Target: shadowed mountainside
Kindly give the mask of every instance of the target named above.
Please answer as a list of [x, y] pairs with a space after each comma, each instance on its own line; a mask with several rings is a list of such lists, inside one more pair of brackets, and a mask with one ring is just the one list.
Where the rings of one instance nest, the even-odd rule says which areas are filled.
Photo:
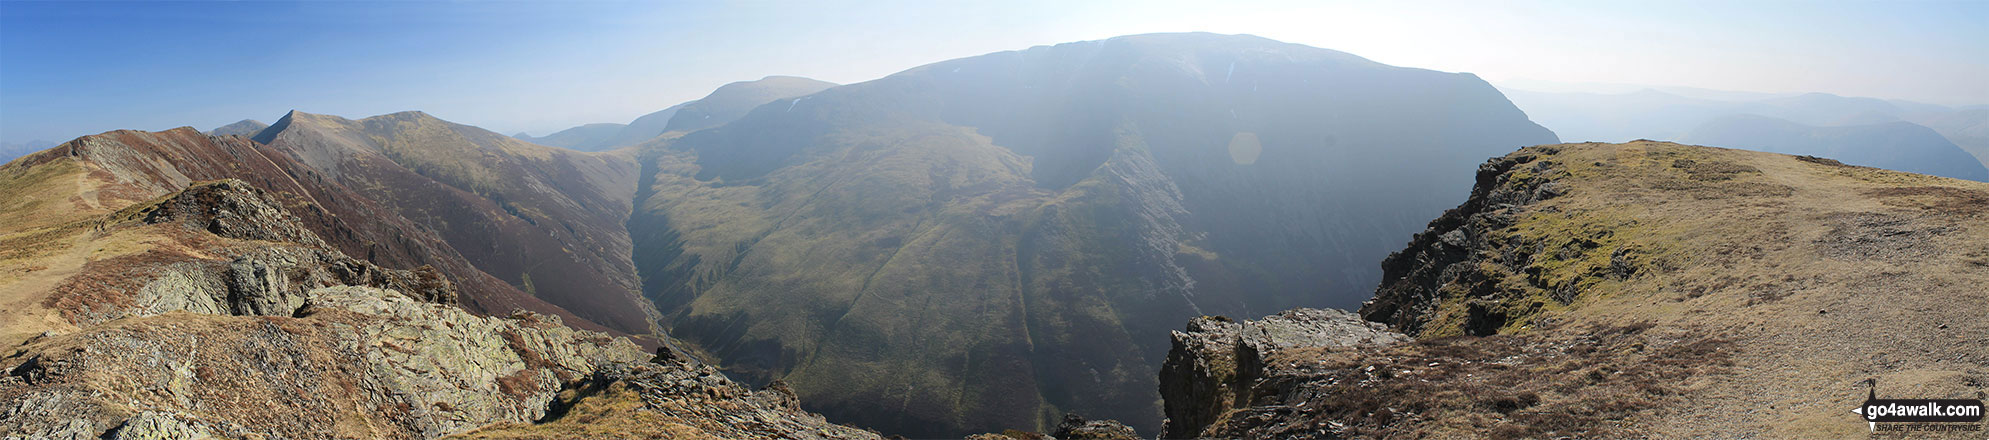
[[1245, 36], [1158, 34], [1049, 46], [935, 63], [881, 79], [760, 106], [730, 124], [653, 142], [640, 149], [643, 179], [629, 226], [646, 294], [659, 306], [674, 337], [694, 342], [747, 381], [786, 379], [810, 407], [836, 419], [910, 436], [940, 436], [1014, 428], [1045, 431], [1066, 411], [1125, 421], [1151, 433], [1159, 424], [1154, 368], [1166, 354], [1169, 323], [1206, 313], [1248, 313], [1308, 305], [1352, 306], [1379, 277], [1371, 265], [1407, 235], [1462, 194], [1476, 159], [1555, 139], [1474, 76], [1385, 66], [1349, 54]]
[[624, 226], [633, 193], [635, 164], [625, 156], [609, 153], [583, 153], [532, 144], [473, 127], [446, 122], [419, 112], [406, 112], [355, 120], [293, 111], [254, 138], [312, 170], [308, 177], [359, 190], [389, 212], [430, 229], [479, 269], [531, 295], [615, 330], [639, 335], [652, 333], [651, 309], [639, 299], [635, 271], [628, 259], [630, 244]]

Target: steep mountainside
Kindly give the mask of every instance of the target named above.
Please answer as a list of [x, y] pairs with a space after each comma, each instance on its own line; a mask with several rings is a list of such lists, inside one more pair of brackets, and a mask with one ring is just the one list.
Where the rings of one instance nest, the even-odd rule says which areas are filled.
[[237, 122], [215, 128], [206, 132], [207, 134], [219, 136], [232, 135], [250, 137], [255, 135], [268, 127], [268, 124], [252, 119], [246, 119]]
[[1901, 121], [1826, 127], [1809, 126], [1781, 119], [1748, 115], [1732, 115], [1711, 120], [1679, 139], [1686, 142], [1780, 153], [1825, 156], [1850, 164], [1985, 182], [1989, 182], [1989, 168], [1935, 131], [1923, 126]]
[[[5, 210], [0, 215], [11, 226], [43, 220], [40, 226], [4, 235], [8, 273], [0, 281], [0, 297], [10, 315], [30, 306], [52, 310], [40, 319], [7, 318], [10, 350], [0, 360], [0, 430], [10, 439], [378, 438], [426, 440], [502, 423], [503, 429], [531, 429], [533, 420], [563, 420], [582, 408], [618, 420], [665, 417], [680, 424], [657, 426], [679, 436], [754, 438], [877, 438], [874, 434], [825, 423], [820, 416], [800, 412], [784, 390], [747, 391], [704, 366], [673, 356], [652, 357], [626, 339], [564, 327], [559, 317], [519, 311], [506, 317], [480, 317], [454, 306], [456, 287], [426, 265], [413, 271], [382, 268], [334, 250], [275, 196], [238, 179], [193, 183], [181, 191], [105, 213], [93, 209]], [[602, 389], [642, 389], [647, 405], [601, 394]], [[37, 177], [61, 177], [45, 185], [69, 184], [72, 177], [49, 173], [7, 174], [13, 184]], [[631, 437], [640, 431], [599, 426], [594, 437]], [[25, 344], [16, 345], [11, 335], [28, 327], [38, 328]], [[88, 256], [80, 268], [58, 267], [74, 255]], [[685, 412], [672, 405], [690, 402], [704, 412]], [[62, 274], [52, 288], [36, 277]], [[749, 415], [758, 423], [738, 424], [739, 415]]]
[[1989, 300], [1989, 202], [1989, 184], [1852, 166], [1826, 159], [1652, 142], [1534, 146], [1483, 164], [1469, 200], [1439, 218], [1383, 263], [1385, 279], [1361, 314], [1418, 338], [1414, 343], [1361, 348], [1328, 343], [1270, 355], [1240, 406], [1198, 431], [1206, 436], [1274, 438], [1419, 438], [1427, 436], [1509, 438], [1844, 438], [1870, 435], [1864, 420], [1847, 411], [1865, 399], [1871, 382], [1880, 396], [1981, 399], [1989, 390], [1983, 367], [1989, 358], [1989, 309], [1974, 306]]
[[[267, 146], [238, 137], [204, 135], [188, 127], [161, 132], [117, 131], [83, 137], [0, 167], [0, 214], [10, 219], [0, 225], [9, 249], [29, 250], [44, 245], [70, 250], [18, 264], [29, 270], [0, 274], [0, 282], [15, 280], [14, 288], [29, 290], [51, 288], [98, 257], [71, 242], [80, 218], [112, 212], [130, 204], [170, 194], [195, 181], [236, 178], [268, 190], [312, 232], [340, 251], [388, 268], [407, 269], [430, 265], [458, 287], [464, 307], [493, 315], [521, 308], [573, 318], [558, 307], [539, 300], [479, 270], [431, 230], [402, 218], [350, 188], [321, 178], [321, 173]], [[4, 309], [14, 317], [3, 322], [33, 327], [39, 308], [23, 306]], [[10, 329], [0, 333], [0, 344], [16, 342], [27, 336]], [[571, 319], [577, 325], [588, 326], [585, 320]]]
[[640, 335], [652, 333], [651, 311], [638, 295], [635, 271], [628, 258], [630, 244], [624, 225], [633, 195], [635, 164], [625, 156], [608, 153], [583, 153], [532, 144], [473, 127], [451, 123], [414, 111], [355, 120], [293, 111], [254, 139], [313, 170], [307, 179], [320, 179], [359, 191], [391, 213], [426, 227], [467, 258], [476, 268], [530, 294], [614, 330]]
[[904, 435], [938, 436], [1012, 428], [1046, 431], [1066, 411], [1125, 421], [1153, 433], [1160, 419], [1154, 372], [1167, 350], [1168, 323], [1207, 313], [1241, 314], [1307, 305], [1353, 306], [1378, 278], [1372, 263], [1463, 193], [1476, 160], [1524, 145], [1554, 142], [1553, 134], [1529, 122], [1488, 85], [1470, 75], [1391, 67], [1338, 52], [1243, 36], [1176, 34], [1137, 36], [1036, 48], [937, 63], [883, 78], [760, 106], [733, 123], [642, 147], [643, 180], [630, 227], [645, 292], [660, 307], [675, 337], [694, 342], [751, 382], [785, 378], [808, 404], [833, 418]]
[[571, 128], [550, 134], [543, 137], [533, 137], [521, 134], [513, 136], [518, 139], [537, 144], [565, 148], [580, 151], [603, 151], [612, 148], [612, 143], [616, 136], [620, 135], [628, 126], [623, 124], [607, 123], [594, 123]]

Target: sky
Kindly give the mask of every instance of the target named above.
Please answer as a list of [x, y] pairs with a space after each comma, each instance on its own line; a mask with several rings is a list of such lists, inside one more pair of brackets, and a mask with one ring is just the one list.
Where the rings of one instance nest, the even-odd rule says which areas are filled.
[[1034, 46], [1142, 33], [1197, 31], [1253, 35], [1348, 52], [1387, 64], [1476, 74], [1491, 81], [1642, 84], [1775, 93], [1821, 92], [1959, 105], [1989, 103], [1989, 1], [1443, 1], [1349, 2], [1319, 1], [1213, 2], [1129, 1], [701, 1], [695, 2], [513, 1], [119, 2], [0, 2], [0, 141], [63, 140], [114, 129], [212, 128], [246, 118], [272, 122], [291, 109], [356, 118], [411, 109], [504, 133], [544, 134], [585, 123], [619, 122], [702, 96], [726, 82], [792, 74], [840, 83], [860, 82], [941, 60]]

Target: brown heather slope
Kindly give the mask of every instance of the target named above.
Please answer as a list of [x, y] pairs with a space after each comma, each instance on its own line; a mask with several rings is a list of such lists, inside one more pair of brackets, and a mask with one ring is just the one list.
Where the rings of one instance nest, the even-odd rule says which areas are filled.
[[615, 153], [585, 153], [536, 145], [473, 127], [450, 123], [419, 112], [404, 112], [356, 120], [293, 111], [255, 138], [314, 171], [310, 179], [335, 183], [366, 195], [386, 210], [430, 230], [464, 256], [475, 267], [523, 291], [614, 330], [634, 334], [652, 334], [653, 309], [639, 297], [635, 268], [629, 259], [631, 245], [624, 225], [634, 196], [636, 165], [632, 159]]
[[[459, 287], [465, 307], [485, 314], [503, 314], [519, 308], [566, 317], [579, 327], [606, 330], [480, 271], [429, 228], [410, 222], [341, 184], [323, 179], [321, 173], [275, 150], [242, 137], [204, 135], [189, 127], [157, 132], [120, 130], [81, 138], [0, 166], [0, 243], [6, 251], [0, 253], [0, 299], [11, 303], [33, 299], [75, 274], [88, 262], [120, 255], [116, 248], [88, 249], [77, 243], [94, 239], [87, 232], [91, 218], [177, 191], [196, 181], [235, 178], [267, 190], [306, 227], [339, 251], [389, 268], [410, 269], [427, 264], [434, 267]], [[38, 319], [38, 308], [25, 303], [5, 309], [7, 327], [0, 331], [0, 343], [12, 345], [27, 335], [12, 328]], [[150, 246], [143, 240], [131, 242], [129, 252], [139, 252]]]
[[1247, 398], [1249, 405], [1198, 431], [1205, 435], [1292, 438], [1556, 438], [1839, 438], [1867, 436], [1868, 425], [1849, 410], [1866, 397], [1866, 381], [1874, 381], [1880, 397], [1981, 399], [1989, 389], [1989, 233], [1989, 184], [1844, 165], [1825, 159], [1641, 141], [1624, 144], [1571, 144], [1531, 147], [1484, 164], [1470, 200], [1440, 218], [1384, 263], [1384, 282], [1361, 314], [1418, 337], [1417, 342], [1380, 348], [1321, 348], [1289, 350], [1270, 356]]

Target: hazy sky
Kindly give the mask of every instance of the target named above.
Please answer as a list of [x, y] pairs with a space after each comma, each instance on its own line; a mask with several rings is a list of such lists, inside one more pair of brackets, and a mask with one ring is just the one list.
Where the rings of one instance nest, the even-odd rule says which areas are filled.
[[509, 134], [524, 130], [539, 135], [582, 123], [619, 122], [703, 95], [725, 82], [785, 73], [847, 84], [872, 79], [921, 64], [1003, 50], [1137, 33], [1189, 31], [1245, 33], [1348, 52], [1393, 65], [1475, 73], [1495, 82], [1514, 79], [1666, 85], [1763, 92], [1823, 92], [1955, 104], [1989, 104], [1989, 1], [1906, 2], [1728, 1], [1360, 2], [946, 1], [892, 2], [325, 2], [291, 3], [239, 2], [56, 3], [0, 1], [0, 141], [62, 140], [117, 128], [159, 130], [188, 124], [204, 130], [248, 117], [271, 123], [289, 109], [358, 117], [412, 109]]

